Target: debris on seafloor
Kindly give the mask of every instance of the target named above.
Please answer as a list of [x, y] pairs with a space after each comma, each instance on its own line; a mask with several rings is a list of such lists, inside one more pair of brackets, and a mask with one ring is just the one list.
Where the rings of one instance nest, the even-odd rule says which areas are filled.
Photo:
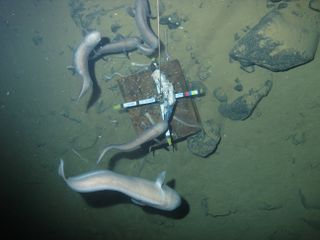
[[239, 97], [232, 102], [231, 103], [225, 102], [221, 102], [220, 106], [219, 107], [219, 111], [223, 116], [228, 118], [232, 120], [244, 120], [248, 118], [252, 113], [256, 107], [263, 97], [267, 96], [270, 91], [272, 87], [272, 82], [271, 80], [267, 80], [261, 88], [257, 90], [250, 90], [249, 93], [243, 95]]

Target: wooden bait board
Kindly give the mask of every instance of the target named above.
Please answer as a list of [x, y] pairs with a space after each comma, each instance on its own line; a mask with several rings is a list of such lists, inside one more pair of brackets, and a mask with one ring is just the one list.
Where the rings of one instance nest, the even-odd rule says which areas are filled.
[[[186, 97], [177, 99], [170, 123], [170, 128], [173, 142], [180, 141], [196, 133], [200, 130], [199, 127], [192, 127], [191, 125], [200, 126], [200, 118], [196, 106], [192, 97]], [[118, 78], [118, 82], [124, 101], [127, 102], [135, 101], [148, 98], [153, 97], [158, 95], [155, 83], [151, 76], [152, 72], [150, 70], [146, 70], [139, 73], [125, 77]], [[148, 113], [155, 123], [161, 120], [161, 112], [159, 102], [147, 105], [143, 105], [127, 109], [126, 109], [132, 121], [135, 131], [140, 135], [145, 130], [152, 125], [145, 113]], [[172, 60], [161, 65], [161, 70], [173, 85], [176, 93], [189, 91], [189, 90], [182, 71], [181, 66], [178, 60]], [[189, 125], [183, 124], [179, 121], [175, 120], [176, 117]], [[165, 143], [164, 138], [161, 143]]]

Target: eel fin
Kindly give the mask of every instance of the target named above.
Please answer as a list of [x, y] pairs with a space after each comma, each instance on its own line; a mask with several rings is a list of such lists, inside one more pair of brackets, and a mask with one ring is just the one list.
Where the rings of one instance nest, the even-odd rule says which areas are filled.
[[58, 170], [58, 173], [65, 181], [66, 179], [64, 172], [64, 163], [63, 159], [60, 159], [60, 162]]
[[166, 171], [162, 171], [158, 176], [155, 183], [158, 188], [161, 189], [164, 183], [165, 178], [166, 174]]

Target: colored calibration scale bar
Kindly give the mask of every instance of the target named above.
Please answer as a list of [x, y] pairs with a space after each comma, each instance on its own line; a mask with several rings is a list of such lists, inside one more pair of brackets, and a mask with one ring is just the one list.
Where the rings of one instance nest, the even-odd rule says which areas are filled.
[[[156, 97], [150, 97], [150, 98], [134, 101], [124, 103], [115, 105], [114, 104], [113, 109], [118, 110], [122, 109], [126, 109], [140, 106], [160, 102]], [[178, 93], [175, 94], [175, 98], [177, 99], [185, 97], [197, 96], [202, 94], [204, 90], [200, 89], [198, 90], [194, 90]]]

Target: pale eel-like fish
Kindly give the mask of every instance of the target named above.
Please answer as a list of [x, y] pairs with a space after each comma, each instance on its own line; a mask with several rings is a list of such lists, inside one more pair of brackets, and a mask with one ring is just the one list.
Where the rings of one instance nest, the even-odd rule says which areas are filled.
[[106, 146], [106, 147], [101, 153], [97, 161], [97, 165], [100, 162], [103, 157], [109, 150], [114, 149], [127, 152], [128, 151], [132, 151], [137, 149], [143, 144], [156, 138], [165, 132], [168, 128], [168, 122], [163, 120], [162, 120], [145, 131], [139, 136], [133, 140], [127, 143], [121, 144], [111, 144]]
[[134, 14], [134, 16], [136, 23], [137, 27], [144, 42], [143, 44], [138, 44], [138, 49], [143, 53], [146, 55], [150, 55], [159, 47], [158, 45], [159, 43], [158, 38], [152, 30], [150, 26], [149, 20], [151, 16], [150, 8], [148, 0], [135, 0], [132, 14]]
[[109, 170], [100, 170], [88, 172], [77, 176], [66, 178], [64, 172], [64, 163], [61, 158], [58, 173], [72, 190], [79, 192], [84, 193], [106, 190], [118, 191], [130, 197], [134, 203], [143, 206], [148, 206], [167, 211], [172, 211], [181, 205], [181, 198], [177, 192], [164, 183], [166, 172], [164, 171], [160, 173], [155, 182], [141, 178], [122, 175]]
[[93, 31], [93, 32], [88, 33], [75, 52], [74, 61], [75, 68], [78, 73], [81, 77], [83, 81], [83, 85], [81, 91], [79, 95], [78, 100], [85, 94], [92, 85], [92, 80], [90, 76], [88, 63], [89, 59], [89, 55], [96, 45], [98, 44], [101, 39], [101, 33], [97, 31]]

